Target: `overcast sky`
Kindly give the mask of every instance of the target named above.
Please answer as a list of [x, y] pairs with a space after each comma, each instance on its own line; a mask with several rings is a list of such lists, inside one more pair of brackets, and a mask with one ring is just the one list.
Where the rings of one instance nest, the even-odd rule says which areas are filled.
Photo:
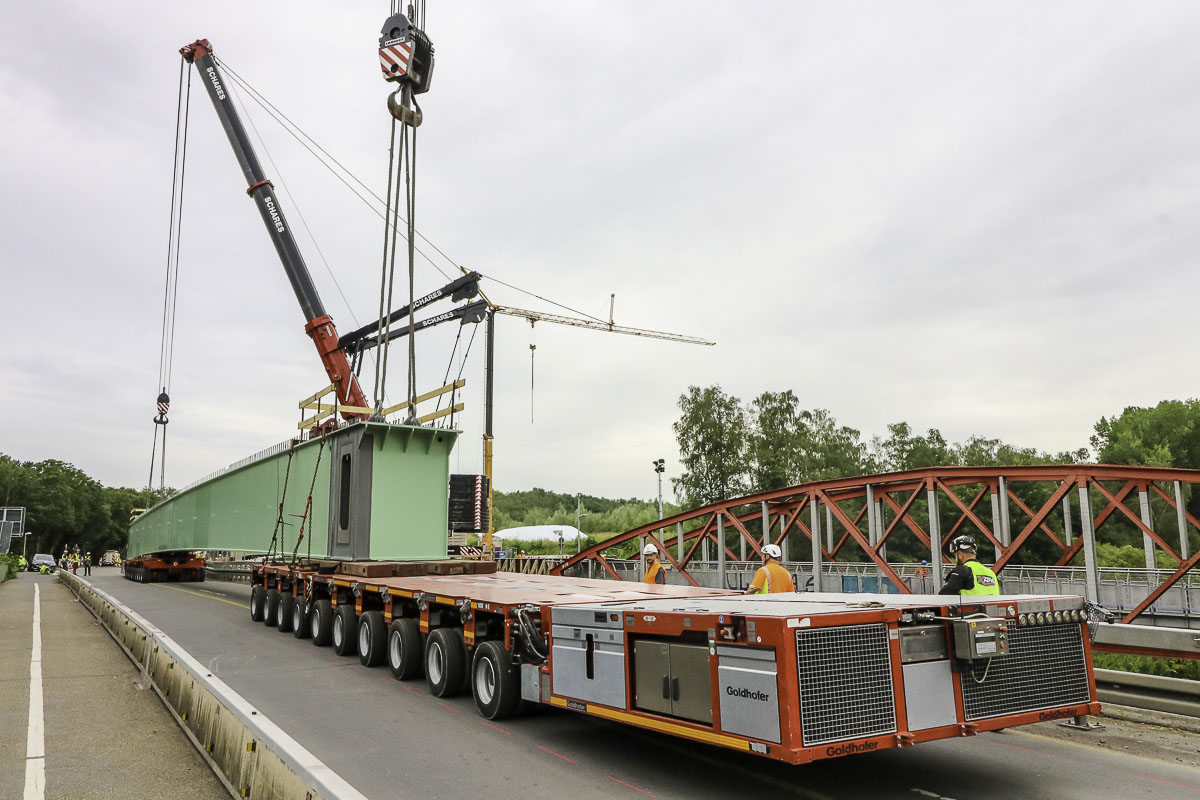
[[[1200, 2], [1162, 2], [529, 2], [429, 1], [427, 30], [438, 56], [418, 141], [418, 228], [455, 262], [603, 319], [614, 292], [616, 323], [715, 339], [712, 349], [577, 330], [504, 318], [497, 321], [496, 487], [647, 497], [656, 491], [651, 459], [666, 457], [668, 479], [679, 472], [671, 426], [687, 386], [716, 384], [747, 401], [765, 390], [793, 389], [805, 408], [823, 407], [868, 438], [899, 419], [959, 441], [975, 433], [1052, 451], [1085, 446], [1094, 421], [1126, 407], [1194, 396], [1200, 154]], [[389, 119], [376, 42], [388, 3], [92, 3], [51, 1], [6, 5], [0, 67], [1, 452], [22, 460], [64, 459], [109, 485], [145, 485], [150, 470], [180, 46], [204, 36], [226, 62], [381, 195], [386, 182]], [[200, 82], [193, 85], [166, 482], [178, 486], [293, 434], [299, 401], [326, 383], [299, 309]], [[275, 166], [268, 165], [325, 304], [343, 332], [377, 313], [382, 223], [253, 104], [247, 107]], [[462, 369], [468, 384], [453, 471], [481, 470], [483, 329]], [[448, 325], [418, 337], [418, 391], [442, 385], [457, 330]], [[505, 305], [565, 312], [488, 280], [488, 297]], [[417, 260], [418, 296], [446, 282], [428, 262]], [[392, 401], [405, 396], [403, 353], [389, 367]], [[531, 387], [530, 340], [537, 344], [535, 388]], [[330, 268], [303, 231], [301, 212]]]

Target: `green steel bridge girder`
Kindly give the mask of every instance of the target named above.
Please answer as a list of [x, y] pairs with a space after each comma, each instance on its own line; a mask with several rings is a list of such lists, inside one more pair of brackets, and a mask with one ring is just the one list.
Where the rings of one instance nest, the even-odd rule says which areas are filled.
[[[330, 553], [330, 525], [339, 523], [331, 515], [330, 503], [341, 489], [337, 441], [360, 434], [370, 455], [367, 469], [353, 468], [351, 478], [360, 490], [367, 481], [366, 493], [355, 492], [355, 497], [369, 497], [369, 558], [381, 560], [426, 560], [447, 558], [449, 456], [460, 431], [364, 421], [316, 439], [269, 449], [192, 486], [145, 512], [131, 523], [128, 553], [133, 555], [174, 550], [230, 550], [266, 553], [275, 530], [280, 501], [284, 497], [282, 544], [275, 547], [289, 556], [295, 547], [311, 484], [313, 505], [305, 523], [305, 541], [300, 544], [299, 554], [325, 558]], [[288, 475], [289, 449], [292, 454]]]

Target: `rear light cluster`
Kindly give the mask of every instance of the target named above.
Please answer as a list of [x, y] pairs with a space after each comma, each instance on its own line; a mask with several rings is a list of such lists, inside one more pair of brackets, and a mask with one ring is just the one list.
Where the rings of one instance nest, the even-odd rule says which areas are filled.
[[1019, 627], [1035, 626], [1066, 623], [1080, 623], [1086, 621], [1086, 613], [1081, 610], [1069, 610], [1065, 611], [1041, 612], [1022, 613], [1017, 616], [1017, 623]]

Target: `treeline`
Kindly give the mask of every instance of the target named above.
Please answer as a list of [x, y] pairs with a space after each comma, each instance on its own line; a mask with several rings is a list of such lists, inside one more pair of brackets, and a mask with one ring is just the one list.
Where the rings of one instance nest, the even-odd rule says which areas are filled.
[[764, 392], [748, 404], [716, 387], [691, 387], [679, 398], [680, 418], [673, 426], [679, 448], [683, 473], [672, 481], [677, 496], [689, 507], [812, 481], [936, 466], [984, 466], [1077, 463], [1088, 459], [1087, 447], [1054, 454], [975, 435], [959, 443], [949, 443], [936, 427], [917, 434], [906, 421], [887, 425], [887, 435], [865, 439], [859, 430], [841, 424], [825, 409], [802, 410], [793, 391]]
[[[29, 556], [41, 552], [57, 556], [65, 548], [79, 546], [82, 551], [90, 551], [96, 559], [106, 549], [125, 550], [132, 509], [148, 507], [159, 500], [159, 494], [153, 491], [106, 487], [73, 465], [57, 460], [21, 462], [0, 453], [0, 499], [4, 506], [26, 507], [26, 530], [32, 533], [25, 548]], [[22, 542], [18, 539], [13, 541], [12, 550], [20, 553]]]
[[[611, 499], [583, 494], [578, 495], [559, 493], [536, 488], [531, 490], [505, 493], [497, 491], [493, 493], [495, 530], [532, 525], [561, 525], [574, 527], [579, 519], [579, 529], [585, 533], [584, 546], [658, 519], [657, 503], [652, 501], [633, 499]], [[531, 554], [557, 553], [557, 541], [528, 544], [521, 546]], [[679, 507], [664, 501], [664, 515], [669, 516], [680, 511]]]

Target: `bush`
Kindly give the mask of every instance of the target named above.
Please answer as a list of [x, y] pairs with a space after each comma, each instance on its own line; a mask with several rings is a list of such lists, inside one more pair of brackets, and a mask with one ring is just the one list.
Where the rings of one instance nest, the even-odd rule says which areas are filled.
[[5, 580], [15, 579], [19, 571], [19, 563], [18, 556], [14, 554], [0, 554], [0, 563], [8, 563], [8, 568]]
[[1200, 680], [1200, 661], [1189, 659], [1173, 659], [1121, 654], [1093, 653], [1093, 663], [1096, 668], [1193, 680]]

